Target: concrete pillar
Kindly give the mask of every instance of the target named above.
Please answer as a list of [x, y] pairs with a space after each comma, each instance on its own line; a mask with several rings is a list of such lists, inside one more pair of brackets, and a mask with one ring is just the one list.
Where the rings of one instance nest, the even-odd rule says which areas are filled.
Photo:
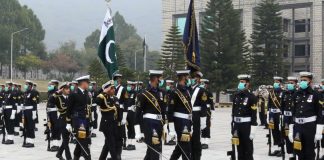
[[323, 17], [323, 5], [322, 1], [314, 1], [311, 10], [311, 20], [312, 26], [311, 24], [312, 34], [311, 36], [312, 52], [310, 61], [312, 62], [311, 71], [312, 72], [314, 73], [315, 77], [314, 82], [318, 83], [323, 76], [323, 25], [322, 21]]

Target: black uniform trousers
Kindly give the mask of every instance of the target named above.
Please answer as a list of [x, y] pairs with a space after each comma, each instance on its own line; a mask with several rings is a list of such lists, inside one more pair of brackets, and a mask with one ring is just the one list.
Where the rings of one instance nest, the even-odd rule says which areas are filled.
[[60, 131], [59, 133], [60, 129], [59, 122], [58, 118], [57, 111], [50, 111], [52, 112], [47, 112], [51, 125], [51, 131], [52, 139], [56, 140], [60, 140]]
[[239, 145], [237, 146], [238, 156], [238, 160], [253, 160], [253, 150], [254, 150], [253, 146], [253, 142], [250, 138], [251, 123], [247, 122], [248, 123], [234, 123], [234, 131], [238, 131], [237, 132], [239, 139]]
[[105, 143], [102, 149], [102, 151], [100, 155], [99, 160], [106, 160], [108, 155], [108, 152], [110, 152], [111, 158], [113, 160], [120, 160], [121, 158], [121, 154], [118, 153], [119, 147], [119, 145], [120, 147], [122, 142], [119, 137], [121, 137], [119, 131], [117, 123], [116, 121], [103, 120], [105, 121], [105, 127], [101, 127], [99, 128], [103, 128], [99, 130], [103, 133], [105, 137]]
[[261, 105], [259, 113], [259, 117], [261, 125], [267, 125], [267, 120], [266, 122], [267, 116], [265, 112], [265, 106], [264, 101]]
[[128, 132], [127, 133], [128, 139], [135, 139], [135, 131], [134, 127], [135, 123], [135, 112], [131, 111], [128, 111], [127, 117], [127, 121], [128, 123], [127, 128]]
[[316, 123], [314, 122], [309, 122], [311, 123], [300, 124], [296, 124], [295, 122], [294, 129], [294, 138], [295, 140], [297, 133], [299, 137], [302, 145], [302, 150], [300, 151], [295, 150], [296, 154], [297, 153], [299, 160], [315, 160], [315, 142], [314, 142], [316, 130]]
[[93, 129], [97, 129], [98, 127], [98, 119], [97, 106], [93, 106], [92, 105], [91, 110], [93, 113], [93, 118], [92, 125]]
[[[77, 142], [74, 152], [74, 159], [79, 159], [81, 156], [85, 158], [85, 160], [91, 160], [90, 150], [89, 148], [90, 138], [90, 134], [88, 120], [85, 118], [79, 117], [75, 117], [73, 118], [72, 119], [72, 125], [73, 129], [76, 134], [76, 137], [79, 142], [78, 144]], [[86, 130], [86, 138], [82, 138], [78, 137], [78, 132], [80, 128], [81, 125], [83, 125]], [[82, 144], [83, 150], [81, 147]]]
[[[161, 121], [159, 120], [155, 120], [144, 118], [143, 119], [143, 125], [145, 141], [147, 148], [146, 154], [144, 160], [160, 160], [160, 156], [159, 153], [162, 153], [162, 145], [161, 138], [163, 129], [163, 125]], [[153, 133], [154, 133], [153, 130], [155, 130], [158, 135], [157, 135], [160, 143], [158, 144], [154, 144], [152, 143]]]
[[202, 151], [201, 144], [201, 137], [200, 139], [201, 134], [201, 130], [200, 126], [201, 122], [200, 117], [201, 119], [200, 112], [201, 111], [193, 111], [192, 114], [193, 131], [192, 136], [192, 160], [200, 160], [201, 158]]
[[32, 112], [34, 110], [30, 109], [25, 110], [23, 111], [24, 113], [24, 118], [25, 122], [24, 126], [26, 134], [26, 137], [29, 138], [35, 138], [35, 122], [32, 116], [33, 115]]
[[65, 155], [67, 160], [72, 159], [70, 151], [69, 144], [70, 134], [71, 134], [66, 128], [67, 122], [66, 124], [65, 118], [66, 117], [61, 115], [59, 118], [58, 123], [59, 121], [59, 130], [60, 128], [59, 133], [63, 134], [62, 135], [62, 143], [59, 149], [58, 154], [61, 155], [62, 155], [65, 150]]
[[[293, 143], [291, 142], [290, 141], [287, 135], [285, 137], [286, 150], [288, 154], [293, 154]], [[284, 121], [285, 125], [284, 123], [285, 127], [287, 125], [288, 128], [290, 126], [288, 125], [293, 123], [293, 117], [291, 116], [284, 116]]]
[[280, 123], [280, 113], [270, 113], [269, 118], [273, 120], [274, 125], [274, 129], [271, 130], [274, 143], [274, 145], [278, 145], [278, 147], [281, 143], [281, 141], [280, 136], [281, 138], [280, 125], [279, 127]]
[[181, 141], [181, 137], [185, 127], [187, 128], [189, 133], [191, 132], [191, 125], [192, 125], [190, 120], [179, 118], [174, 118], [174, 123], [175, 129], [177, 136], [177, 141], [178, 143], [175, 148], [171, 156], [170, 160], [178, 160], [182, 155], [182, 160], [191, 160], [191, 141], [187, 142], [183, 142]]
[[14, 127], [19, 127], [20, 125], [20, 123], [22, 119], [22, 113], [20, 112], [21, 113], [16, 113], [16, 115], [14, 123]]
[[14, 133], [14, 124], [15, 120], [10, 119], [12, 113], [12, 109], [4, 109], [3, 114], [4, 112], [5, 127], [8, 134], [9, 135], [13, 135]]
[[210, 134], [211, 120], [211, 110], [209, 107], [207, 110], [207, 114], [206, 123], [207, 127], [201, 131], [202, 135], [202, 138], [210, 138]]

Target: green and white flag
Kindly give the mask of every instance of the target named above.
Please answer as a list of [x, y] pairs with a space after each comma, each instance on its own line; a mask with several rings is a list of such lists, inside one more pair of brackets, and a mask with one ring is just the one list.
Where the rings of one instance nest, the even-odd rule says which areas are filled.
[[118, 70], [117, 57], [116, 53], [115, 38], [114, 33], [113, 22], [111, 14], [111, 11], [108, 7], [108, 10], [104, 19], [104, 20], [101, 31], [99, 44], [98, 55], [104, 65], [107, 70], [109, 78], [111, 79], [113, 74], [115, 74]]

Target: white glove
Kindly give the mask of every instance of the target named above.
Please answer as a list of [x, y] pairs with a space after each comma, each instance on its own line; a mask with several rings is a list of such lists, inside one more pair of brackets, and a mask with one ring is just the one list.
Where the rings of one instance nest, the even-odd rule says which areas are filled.
[[253, 126], [252, 124], [250, 132], [250, 137], [249, 135], [250, 140], [253, 140], [255, 137], [257, 126]]
[[10, 118], [12, 120], [16, 119], [15, 118], [16, 110], [12, 110], [12, 112]]
[[142, 138], [141, 133], [140, 126], [139, 125], [135, 125], [134, 127], [135, 131], [135, 138], [136, 140], [140, 140]]
[[175, 138], [176, 136], [175, 130], [174, 123], [169, 123], [169, 130], [170, 130], [169, 134], [170, 138]]
[[123, 117], [121, 123], [123, 125], [125, 125], [127, 122], [126, 118], [127, 120], [127, 112], [123, 112]]
[[21, 106], [17, 106], [17, 113], [18, 115], [21, 111], [22, 107]]
[[70, 133], [72, 131], [72, 127], [71, 124], [67, 124], [66, 127], [66, 128]]
[[315, 142], [321, 140], [322, 138], [323, 125], [319, 125], [319, 123], [316, 127], [315, 141]]
[[201, 120], [200, 125], [200, 129], [202, 130], [206, 128], [207, 127], [206, 120], [207, 122], [207, 117], [201, 117], [200, 120]]
[[289, 126], [289, 130], [288, 137], [290, 142], [293, 143], [294, 139], [293, 138], [293, 132], [294, 124], [290, 124]]
[[37, 119], [37, 116], [36, 111], [32, 111], [32, 119], [35, 120]]

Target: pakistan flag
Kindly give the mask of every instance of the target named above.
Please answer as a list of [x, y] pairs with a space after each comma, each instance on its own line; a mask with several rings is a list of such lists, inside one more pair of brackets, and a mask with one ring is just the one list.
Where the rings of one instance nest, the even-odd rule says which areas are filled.
[[112, 79], [112, 75], [116, 72], [118, 71], [117, 57], [116, 54], [115, 38], [114, 33], [113, 23], [110, 9], [108, 9], [102, 27], [101, 31], [99, 44], [98, 55], [104, 65], [107, 70], [109, 78]]

